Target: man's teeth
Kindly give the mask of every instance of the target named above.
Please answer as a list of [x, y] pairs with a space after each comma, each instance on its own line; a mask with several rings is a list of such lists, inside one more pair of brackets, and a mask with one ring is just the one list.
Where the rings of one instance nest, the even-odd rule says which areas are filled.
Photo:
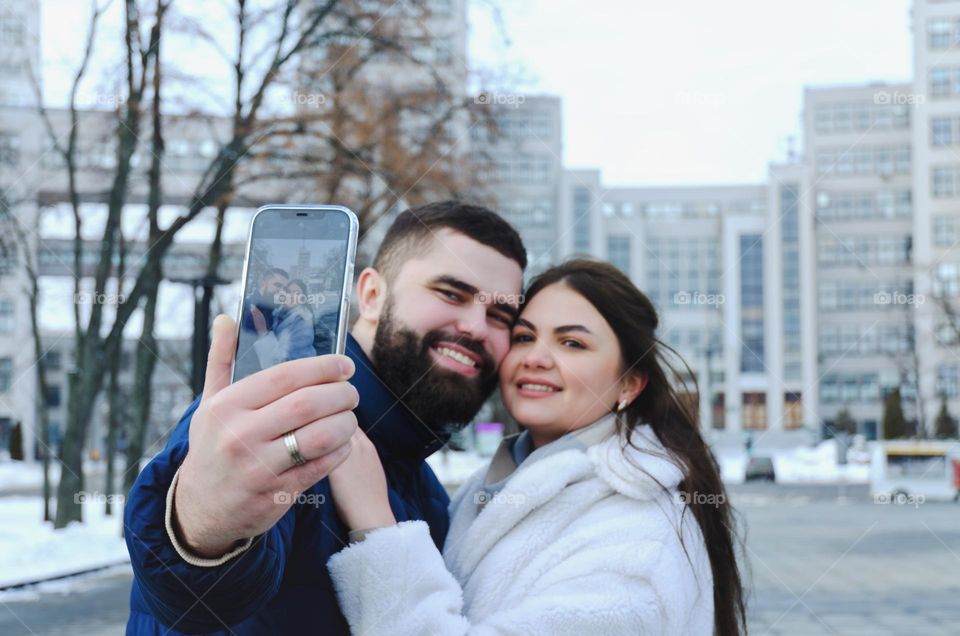
[[520, 387], [522, 389], [538, 391], [549, 392], [554, 392], [558, 390], [554, 387], [549, 386], [540, 384], [521, 384]]
[[439, 348], [440, 353], [470, 367], [476, 367], [476, 362], [472, 359], [454, 350], [444, 347]]

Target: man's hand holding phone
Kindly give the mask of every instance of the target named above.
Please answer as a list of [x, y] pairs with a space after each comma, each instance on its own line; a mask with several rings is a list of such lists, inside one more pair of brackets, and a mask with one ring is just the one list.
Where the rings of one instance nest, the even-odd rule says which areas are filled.
[[[224, 314], [214, 320], [203, 395], [190, 424], [188, 453], [182, 464], [174, 495], [175, 529], [185, 547], [198, 556], [214, 558], [227, 553], [237, 542], [268, 531], [288, 510], [300, 494], [325, 477], [347, 458], [357, 421], [353, 411], [360, 399], [356, 390], [347, 380], [354, 374], [354, 363], [346, 356], [333, 354], [290, 360], [231, 383], [231, 366], [236, 347], [236, 323]], [[295, 446], [305, 463], [298, 464], [285, 436], [293, 432]]]

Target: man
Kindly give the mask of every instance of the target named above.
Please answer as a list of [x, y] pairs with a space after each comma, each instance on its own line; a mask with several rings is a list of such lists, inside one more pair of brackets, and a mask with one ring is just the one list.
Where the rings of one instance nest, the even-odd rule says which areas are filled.
[[496, 384], [496, 368], [509, 350], [509, 332], [516, 315], [526, 256], [520, 237], [508, 223], [487, 209], [446, 201], [402, 212], [387, 233], [371, 267], [361, 272], [357, 284], [359, 316], [348, 340], [346, 357], [331, 355], [288, 361], [229, 385], [230, 358], [234, 348], [233, 322], [223, 315], [215, 319], [204, 394], [188, 408], [163, 451], [144, 468], [125, 507], [125, 535], [135, 575], [127, 634], [225, 633], [240, 634], [349, 634], [330, 582], [325, 562], [348, 543], [348, 530], [335, 513], [326, 475], [344, 459], [357, 423], [375, 444], [387, 474], [391, 506], [397, 520], [425, 519], [439, 549], [447, 533], [447, 495], [424, 460], [448, 441], [451, 425], [469, 423]]
[[280, 295], [284, 291], [289, 279], [288, 273], [280, 268], [270, 268], [263, 273], [255, 290], [243, 303], [241, 323], [241, 341], [245, 346], [240, 349], [236, 362], [236, 377], [243, 378], [263, 368], [251, 345], [256, 340], [258, 333], [256, 326], [258, 320], [266, 331], [270, 331], [274, 328], [273, 321], [273, 313]]

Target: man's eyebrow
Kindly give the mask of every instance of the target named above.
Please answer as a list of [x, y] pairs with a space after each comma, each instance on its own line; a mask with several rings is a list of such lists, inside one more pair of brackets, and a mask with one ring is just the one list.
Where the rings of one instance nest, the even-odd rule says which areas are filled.
[[[431, 280], [431, 284], [444, 284], [475, 297], [480, 294], [480, 290], [474, 286], [453, 276], [445, 275], [441, 275]], [[496, 309], [508, 315], [511, 319], [515, 319], [519, 312], [518, 308], [503, 302], [496, 302], [491, 305]]]
[[479, 293], [479, 289], [468, 283], [452, 276], [446, 275], [441, 275], [431, 280], [431, 284], [444, 284], [457, 289], [463, 292], [471, 295], [475, 295]]

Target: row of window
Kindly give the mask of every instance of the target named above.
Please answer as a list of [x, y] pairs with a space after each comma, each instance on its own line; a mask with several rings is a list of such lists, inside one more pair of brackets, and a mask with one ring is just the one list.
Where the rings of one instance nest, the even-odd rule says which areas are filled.
[[908, 189], [897, 191], [848, 191], [818, 192], [817, 197], [817, 219], [823, 221], [857, 220], [866, 219], [909, 218], [912, 212], [911, 193]]
[[499, 211], [521, 232], [526, 229], [555, 227], [557, 223], [554, 213], [554, 205], [548, 201], [526, 200], [512, 200], [504, 202], [498, 206]]
[[857, 102], [835, 102], [819, 104], [814, 113], [814, 126], [817, 133], [839, 133], [891, 129], [908, 129], [910, 124], [909, 105], [904, 103], [872, 103], [859, 101]]
[[674, 307], [682, 303], [688, 309], [716, 309], [718, 305], [720, 277], [720, 257], [717, 240], [705, 237], [649, 237], [646, 242], [646, 291], [657, 307]]
[[[894, 374], [867, 373], [860, 375], [827, 375], [819, 382], [820, 401], [825, 404], [842, 403], [878, 403], [888, 391], [900, 385], [899, 378]], [[903, 397], [909, 396], [908, 387], [901, 387], [904, 392]]]
[[847, 324], [843, 325], [822, 325], [819, 330], [819, 354], [824, 355], [846, 355], [855, 354], [866, 355], [900, 353], [906, 352], [910, 349], [911, 333], [908, 325], [868, 325]]
[[913, 287], [912, 280], [906, 279], [898, 282], [886, 283], [879, 281], [862, 282], [848, 281], [825, 281], [820, 284], [818, 292], [818, 305], [821, 310], [848, 310], [899, 307], [912, 304], [917, 301], [913, 294]]
[[821, 265], [832, 266], [860, 266], [878, 264], [906, 264], [910, 262], [912, 243], [911, 237], [894, 236], [878, 237], [835, 237], [831, 236], [820, 240], [818, 247], [818, 261]]
[[909, 174], [911, 167], [911, 152], [909, 144], [896, 146], [872, 146], [849, 148], [831, 148], [819, 149], [816, 154], [816, 171], [819, 176], [843, 177], [875, 175], [884, 176], [899, 174]]
[[549, 183], [553, 175], [552, 162], [547, 159], [510, 158], [496, 160], [480, 169], [479, 173], [481, 180], [502, 183], [525, 184], [536, 184]]
[[543, 113], [520, 111], [516, 113], [503, 114], [496, 116], [496, 125], [493, 129], [487, 126], [479, 125], [472, 127], [471, 136], [474, 141], [483, 142], [507, 141], [517, 143], [530, 140], [547, 142], [551, 138], [553, 131], [553, 123], [550, 117]]

